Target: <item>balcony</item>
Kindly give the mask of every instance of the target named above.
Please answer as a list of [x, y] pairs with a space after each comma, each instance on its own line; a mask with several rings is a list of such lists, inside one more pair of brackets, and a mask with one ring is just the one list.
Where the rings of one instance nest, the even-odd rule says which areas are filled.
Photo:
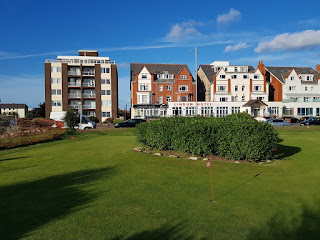
[[83, 109], [95, 109], [96, 107], [97, 106], [87, 105], [83, 105]]
[[95, 87], [95, 83], [93, 82], [83, 82], [82, 86], [85, 87]]
[[82, 76], [95, 76], [95, 71], [94, 70], [92, 71], [84, 71], [82, 72]]
[[95, 93], [83, 93], [83, 98], [95, 98], [96, 97]]
[[284, 103], [299, 102], [320, 102], [320, 99], [308, 99], [299, 98], [295, 99], [283, 99], [282, 102]]
[[79, 82], [68, 82], [68, 87], [81, 87], [81, 83]]
[[68, 73], [69, 76], [80, 76], [81, 74], [80, 73], [80, 69], [79, 71], [69, 70]]
[[79, 105], [69, 105], [68, 107], [71, 109], [79, 109]]
[[68, 97], [71, 98], [81, 98], [81, 93], [68, 93]]

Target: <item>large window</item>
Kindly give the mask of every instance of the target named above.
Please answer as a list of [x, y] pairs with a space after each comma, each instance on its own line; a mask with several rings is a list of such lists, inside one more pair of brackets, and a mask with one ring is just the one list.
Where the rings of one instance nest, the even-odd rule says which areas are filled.
[[52, 78], [51, 81], [52, 84], [61, 84], [62, 83], [62, 79], [60, 78]]
[[235, 113], [240, 113], [240, 107], [232, 107], [232, 114]]
[[111, 80], [109, 79], [101, 79], [101, 84], [111, 84]]
[[52, 95], [61, 95], [61, 89], [52, 89], [51, 92]]
[[99, 72], [104, 73], [110, 73], [110, 68], [101, 68], [101, 71]]
[[51, 72], [61, 72], [61, 67], [51, 67]]
[[187, 79], [187, 75], [181, 75], [180, 78], [182, 80], [186, 80]]
[[101, 90], [101, 95], [111, 95], [111, 90]]
[[159, 91], [163, 91], [163, 85], [159, 85]]
[[188, 101], [188, 97], [186, 96], [181, 96], [181, 101], [183, 102], [187, 102]]
[[201, 115], [204, 116], [213, 116], [214, 114], [214, 112], [213, 107], [201, 107]]
[[138, 104], [142, 104], [140, 103], [144, 104], [147, 104], [149, 99], [149, 96], [147, 95], [140, 95], [139, 93], [138, 98]]
[[191, 116], [195, 115], [195, 107], [186, 107], [186, 116]]
[[102, 117], [109, 117], [107, 118], [111, 117], [111, 112], [102, 112]]
[[62, 101], [60, 100], [53, 100], [52, 102], [52, 106], [62, 106]]
[[173, 116], [181, 116], [182, 114], [182, 108], [180, 107], [172, 107], [172, 112], [173, 110], [172, 114], [173, 112]]
[[298, 114], [298, 115], [303, 116], [313, 116], [313, 108], [297, 108]]
[[167, 85], [166, 88], [166, 90], [171, 90], [171, 85]]
[[111, 105], [111, 100], [102, 100], [101, 102], [101, 106], [110, 107]]
[[179, 87], [179, 91], [188, 91], [188, 86], [186, 85], [180, 85]]
[[269, 113], [272, 115], [279, 115], [279, 107], [269, 107]]
[[149, 84], [139, 84], [139, 90], [142, 91], [149, 91]]
[[254, 91], [261, 91], [262, 87], [260, 86], [254, 86]]
[[217, 111], [216, 109], [217, 115], [215, 116], [219, 117], [222, 117], [228, 115], [228, 107], [217, 107]]
[[226, 86], [218, 86], [218, 91], [226, 91]]

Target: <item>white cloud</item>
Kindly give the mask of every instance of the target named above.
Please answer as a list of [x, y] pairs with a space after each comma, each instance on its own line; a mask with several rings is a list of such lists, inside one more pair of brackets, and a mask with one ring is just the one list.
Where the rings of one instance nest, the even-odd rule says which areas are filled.
[[260, 42], [258, 46], [254, 51], [260, 53], [265, 52], [273, 52], [287, 50], [291, 51], [296, 50], [311, 50], [319, 46], [320, 46], [320, 30], [314, 31], [316, 30], [305, 30], [307, 31], [298, 32], [290, 34], [291, 33], [286, 33], [280, 34], [276, 36], [271, 40], [270, 41]]
[[165, 40], [171, 42], [179, 41], [181, 40], [185, 40], [189, 38], [192, 38], [201, 36], [201, 33], [194, 27], [198, 26], [202, 26], [206, 24], [205, 23], [198, 21], [191, 20], [187, 22], [178, 23], [172, 26], [170, 32], [166, 35]]
[[239, 12], [239, 11], [232, 8], [231, 8], [228, 13], [220, 15], [218, 15], [217, 19], [217, 23], [226, 24], [233, 21], [237, 21], [241, 19], [241, 12]]
[[223, 51], [227, 52], [236, 51], [242, 49], [248, 48], [250, 46], [245, 43], [237, 43], [239, 44], [231, 45], [226, 46], [225, 50]]

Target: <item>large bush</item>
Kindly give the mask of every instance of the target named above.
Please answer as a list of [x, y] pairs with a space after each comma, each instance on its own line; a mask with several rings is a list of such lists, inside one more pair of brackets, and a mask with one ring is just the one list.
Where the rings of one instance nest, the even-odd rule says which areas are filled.
[[243, 113], [238, 113], [221, 118], [185, 117], [165, 118], [137, 125], [136, 129], [137, 133], [137, 141], [144, 145], [161, 150], [176, 150], [202, 156], [209, 155], [219, 155], [230, 159], [247, 160], [259, 160], [272, 158], [275, 153], [278, 137], [273, 127], [269, 124], [256, 121], [247, 114]]

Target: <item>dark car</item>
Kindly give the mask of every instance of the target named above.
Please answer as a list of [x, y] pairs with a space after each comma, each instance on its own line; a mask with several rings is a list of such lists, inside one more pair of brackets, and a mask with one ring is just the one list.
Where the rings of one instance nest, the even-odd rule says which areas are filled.
[[119, 123], [118, 122], [115, 126], [115, 128], [126, 127], [134, 127], [138, 124], [142, 122], [146, 122], [146, 120], [144, 119], [129, 119], [129, 120]]
[[320, 125], [320, 118], [316, 118], [312, 117], [314, 118], [308, 118], [310, 119], [301, 122], [300, 124], [301, 126], [306, 125]]

